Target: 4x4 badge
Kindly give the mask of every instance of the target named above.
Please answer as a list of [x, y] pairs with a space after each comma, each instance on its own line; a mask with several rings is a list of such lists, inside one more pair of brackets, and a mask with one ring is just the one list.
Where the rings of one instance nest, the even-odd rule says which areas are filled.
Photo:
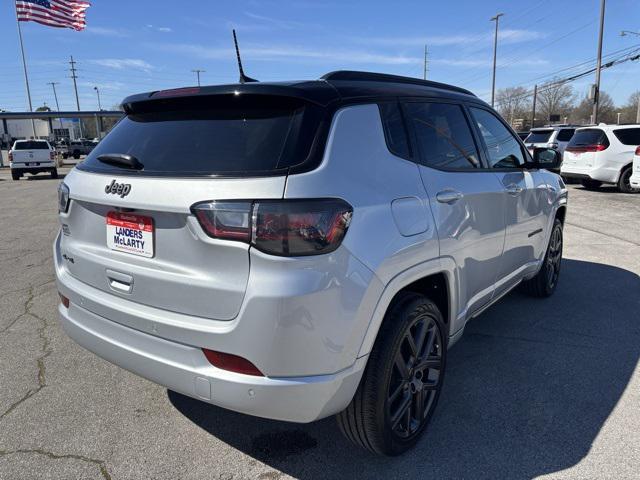
[[116, 183], [115, 178], [110, 184], [106, 185], [105, 189], [105, 193], [109, 194], [117, 194], [122, 198], [129, 194], [131, 190], [131, 184]]

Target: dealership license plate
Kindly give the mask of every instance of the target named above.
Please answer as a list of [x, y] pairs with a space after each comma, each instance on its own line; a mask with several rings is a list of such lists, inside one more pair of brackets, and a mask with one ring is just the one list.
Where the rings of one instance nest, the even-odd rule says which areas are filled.
[[146, 257], [153, 257], [154, 253], [154, 247], [153, 240], [154, 230], [153, 219], [150, 217], [118, 212], [108, 212], [106, 219], [106, 226], [107, 244], [110, 249], [135, 255]]

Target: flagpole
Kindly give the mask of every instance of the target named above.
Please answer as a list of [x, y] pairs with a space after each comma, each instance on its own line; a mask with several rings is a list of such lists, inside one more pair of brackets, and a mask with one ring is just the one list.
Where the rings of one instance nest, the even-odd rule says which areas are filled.
[[[22, 34], [21, 31], [20, 22], [18, 18], [17, 7], [16, 9], [16, 17], [18, 33], [23, 66], [25, 82], [28, 100], [29, 107], [29, 111], [33, 112], [31, 96], [29, 84], [28, 75], [25, 57]], [[31, 119], [33, 134], [34, 139], [37, 137], [35, 123], [33, 116]], [[15, 2], [14, 5], [15, 8]]]

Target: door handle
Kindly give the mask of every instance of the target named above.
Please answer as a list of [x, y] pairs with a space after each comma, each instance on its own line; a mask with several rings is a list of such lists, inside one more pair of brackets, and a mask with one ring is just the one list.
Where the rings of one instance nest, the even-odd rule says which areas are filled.
[[523, 187], [520, 186], [516, 184], [512, 183], [505, 187], [508, 194], [513, 196], [517, 196], [518, 195], [523, 191]]
[[453, 190], [444, 190], [437, 193], [436, 196], [437, 201], [441, 203], [452, 204], [463, 198], [464, 195], [461, 192]]

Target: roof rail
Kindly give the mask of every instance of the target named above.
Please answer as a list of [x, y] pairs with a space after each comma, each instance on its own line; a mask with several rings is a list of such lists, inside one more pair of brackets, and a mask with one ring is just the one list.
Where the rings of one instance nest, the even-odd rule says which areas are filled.
[[388, 74], [369, 72], [357, 71], [341, 70], [327, 73], [320, 78], [324, 80], [345, 81], [366, 81], [410, 84], [419, 85], [427, 87], [442, 89], [475, 96], [472, 92], [463, 88], [454, 86], [448, 84], [416, 78]]

